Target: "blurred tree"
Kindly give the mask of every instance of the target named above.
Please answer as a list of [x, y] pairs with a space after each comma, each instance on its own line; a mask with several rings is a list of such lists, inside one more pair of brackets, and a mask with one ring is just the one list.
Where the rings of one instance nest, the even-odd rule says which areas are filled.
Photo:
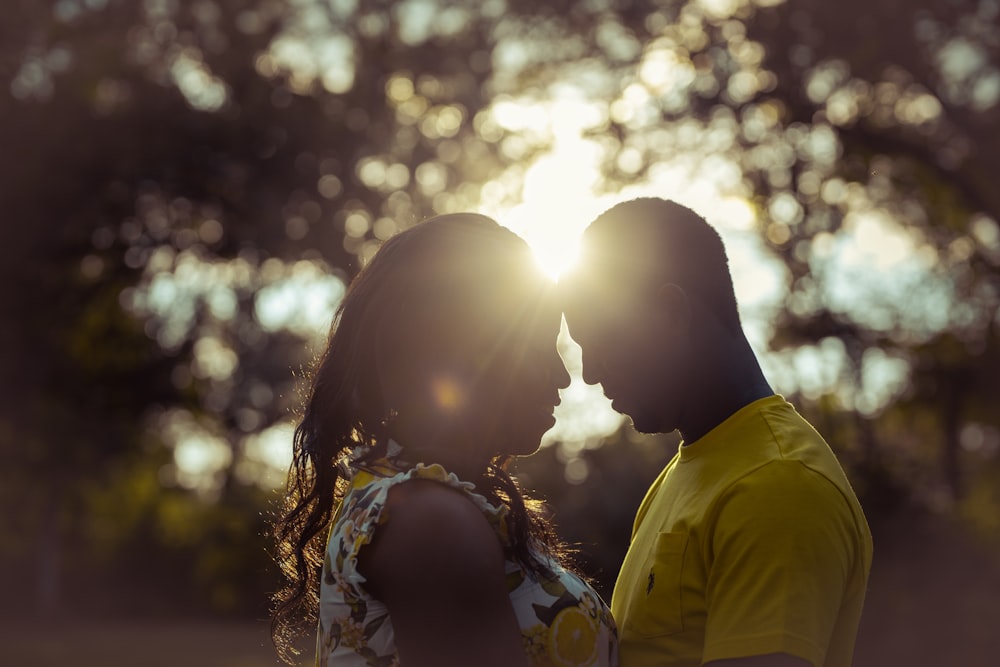
[[[803, 192], [801, 174], [796, 176], [804, 220], [783, 245], [803, 278], [793, 283], [793, 294], [810, 291], [809, 276], [831, 283], [821, 254], [828, 234], [843, 230], [862, 235], [866, 210], [889, 217], [917, 257], [924, 280], [895, 291], [881, 287], [881, 298], [858, 306], [883, 313], [854, 313], [828, 297], [820, 307], [787, 314], [783, 327], [791, 336], [826, 318], [856, 329], [845, 341], [852, 366], [862, 375], [873, 350], [883, 350], [908, 361], [910, 382], [893, 409], [911, 415], [892, 429], [879, 428], [879, 441], [916, 442], [918, 450], [932, 444], [940, 454], [923, 467], [921, 490], [933, 500], [961, 499], [966, 485], [965, 455], [980, 458], [986, 451], [963, 453], [961, 431], [972, 424], [997, 424], [995, 411], [986, 408], [996, 400], [998, 250], [996, 221], [1000, 218], [1000, 199], [989, 175], [999, 173], [996, 109], [1000, 96], [1000, 49], [985, 27], [996, 24], [999, 7], [993, 2], [882, 4], [859, 24], [816, 4], [771, 19], [761, 33], [772, 38], [788, 31], [789, 22], [801, 25], [798, 38], [788, 40], [800, 49], [810, 26], [823, 25], [828, 36], [812, 45], [809, 66], [788, 65], [776, 72], [789, 90], [798, 89], [797, 105], [788, 104], [792, 122], [822, 117], [836, 130], [842, 155], [835, 168], [822, 177], [812, 197]], [[827, 182], [865, 190], [857, 202], [825, 192]], [[795, 263], [796, 244], [811, 243], [808, 257]], [[858, 47], [843, 54], [835, 46], [850, 36]], [[910, 318], [930, 310], [938, 314], [916, 323]]]
[[[869, 372], [884, 352], [906, 361], [910, 379], [894, 409], [909, 412], [913, 424], [928, 416], [932, 428], [913, 432], [898, 422], [892, 431], [876, 426], [878, 440], [930, 442], [940, 454], [924, 471], [937, 469], [919, 489], [960, 499], [964, 488], [961, 431], [971, 423], [997, 424], [994, 411], [982, 408], [995, 402], [998, 290], [1000, 195], [991, 183], [1000, 169], [996, 108], [1000, 99], [1000, 46], [993, 35], [1000, 7], [997, 2], [885, 2], [853, 16], [818, 2], [781, 5], [748, 23], [747, 35], [765, 46], [762, 67], [774, 72], [775, 88], [747, 102], [752, 105], [777, 99], [786, 133], [809, 124], [832, 129], [837, 160], [825, 166], [799, 152], [789, 168], [791, 178], [782, 187], [760, 169], [752, 184], [762, 205], [775, 214], [784, 191], [793, 195], [802, 208], [783, 219], [767, 238], [792, 270], [790, 304], [778, 324], [776, 344], [793, 343], [805, 334], [815, 340], [834, 335], [843, 341], [850, 371], [847, 386], [859, 393], [880, 377]], [[867, 284], [854, 304], [837, 297], [836, 253], [829, 248], [848, 233], [857, 238], [877, 264], [887, 261], [904, 276], [899, 287]], [[842, 407], [875, 417], [873, 407], [842, 399]], [[871, 425], [862, 425], [870, 455], [875, 455]]]
[[[307, 362], [311, 343], [326, 325], [347, 279], [387, 236], [435, 211], [472, 207], [479, 189], [505, 162], [496, 145], [498, 129], [475, 115], [486, 104], [495, 15], [474, 14], [475, 3], [450, 3], [438, 13], [423, 3], [282, 3], [269, 0], [146, 2], [61, 0], [50, 3], [18, 2], [8, 9], [0, 38], [0, 77], [9, 85], [0, 102], [0, 201], [9, 224], [0, 257], [0, 303], [7, 321], [0, 340], [4, 385], [0, 430], [4, 477], [4, 523], [6, 572], [36, 571], [11, 585], [43, 610], [57, 608], [70, 562], [100, 551], [127, 574], [147, 573], [147, 563], [125, 555], [187, 547], [232, 586], [241, 571], [210, 565], [204, 539], [181, 539], [171, 527], [171, 508], [185, 507], [195, 535], [235, 509], [249, 518], [260, 512], [261, 500], [241, 489], [260, 482], [246, 451], [255, 435], [285, 417], [296, 388], [289, 370]], [[187, 487], [221, 505], [188, 505], [170, 486]], [[173, 589], [170, 577], [158, 581], [163, 593]]]
[[[752, 203], [750, 218], [787, 271], [788, 291], [772, 322], [770, 346], [798, 375], [782, 389], [803, 396], [811, 412], [833, 411], [852, 428], [835, 428], [837, 446], [854, 462], [871, 494], [914, 493], [938, 506], [961, 498], [969, 468], [963, 459], [996, 456], [996, 393], [1000, 194], [993, 183], [1000, 170], [997, 123], [1000, 100], [1000, 43], [995, 39], [1000, 3], [984, 0], [861, 3], [785, 2], [781, 0], [699, 0], [688, 2], [611, 0], [593, 3], [552, 3], [543, 25], [548, 40], [573, 47], [532, 50], [518, 75], [527, 89], [557, 94], [570, 85], [599, 101], [588, 132], [604, 152], [605, 187], [612, 191], [640, 181], [716, 182], [730, 196], [710, 218], [746, 217], [739, 201]], [[802, 352], [833, 368], [832, 379], [815, 391], [815, 364], [800, 364]], [[962, 446], [963, 433], [988, 434], [974, 453]], [[922, 473], [916, 477], [901, 472], [918, 460]], [[888, 406], [909, 416], [900, 420], [883, 413]]]
[[[785, 391], [800, 394], [815, 421], [858, 471], [869, 498], [911, 493], [944, 507], [965, 493], [961, 510], [986, 531], [999, 499], [984, 486], [997, 477], [996, 340], [1000, 246], [996, 111], [1000, 95], [996, 0], [825, 4], [814, 0], [507, 1], [196, 0], [8, 2], [0, 34], [0, 204], [8, 220], [0, 250], [0, 372], [4, 378], [0, 398], [0, 560], [11, 579], [6, 606], [30, 598], [42, 609], [99, 597], [124, 602], [129, 581], [157, 587], [163, 606], [254, 609], [267, 584], [264, 553], [236, 558], [242, 547], [257, 551], [268, 432], [286, 417], [297, 389], [290, 370], [304, 365], [351, 275], [386, 237], [432, 213], [516, 200], [527, 164], [554, 141], [539, 125], [504, 118], [503, 109], [570, 97], [588, 114], [571, 120], [601, 152], [605, 189], [667, 178], [716, 182], [728, 195], [720, 216], [747, 214], [787, 271], [788, 293], [774, 317], [770, 346], [795, 372]], [[596, 547], [587, 567], [615, 570], [641, 483], [670, 444], [652, 454], [622, 432], [605, 448], [558, 456], [556, 447], [522, 466], [526, 478], [552, 498], [568, 535]], [[82, 565], [95, 573], [87, 585], [70, 576]], [[815, 359], [833, 370], [818, 383]], [[147, 582], [151, 565], [164, 575]]]

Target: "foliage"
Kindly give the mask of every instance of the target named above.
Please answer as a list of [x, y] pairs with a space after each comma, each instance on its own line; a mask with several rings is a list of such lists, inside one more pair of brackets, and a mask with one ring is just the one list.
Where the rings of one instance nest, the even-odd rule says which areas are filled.
[[[855, 460], [860, 483], [879, 495], [901, 492], [941, 508], [962, 496], [978, 463], [997, 452], [996, 378], [1000, 199], [992, 181], [1000, 170], [996, 107], [1000, 104], [1000, 47], [991, 29], [1000, 13], [997, 2], [886, 2], [874, 7], [813, 2], [729, 2], [608, 2], [598, 21], [573, 10], [551, 16], [548, 28], [592, 58], [524, 70], [525, 80], [549, 90], [575, 85], [604, 100], [587, 131], [605, 153], [605, 187], [614, 190], [638, 181], [697, 183], [716, 179], [731, 198], [751, 203], [750, 220], [787, 273], [787, 293], [771, 317], [771, 355], [791, 368], [778, 385], [816, 413], [832, 411], [850, 428], [834, 427], [834, 445]], [[817, 351], [833, 380], [819, 383], [801, 355]], [[747, 215], [721, 200], [717, 211], [705, 211], [725, 223]]]
[[[185, 482], [162, 456], [181, 437], [232, 448], [209, 490], [223, 505], [251, 510], [235, 500], [248, 480], [238, 480], [249, 436], [285, 418], [295, 393], [292, 370], [307, 362], [310, 343], [329, 318], [344, 281], [383, 238], [440, 208], [470, 207], [477, 188], [498, 165], [492, 143], [475, 130], [475, 112], [482, 107], [490, 65], [483, 19], [464, 21], [436, 34], [402, 34], [398, 9], [385, 2], [341, 15], [337, 6], [253, 2], [69, 2], [16, 4], [4, 25], [25, 27], [2, 40], [6, 100], [0, 108], [0, 140], [7, 149], [1, 168], [0, 200], [11, 223], [1, 259], [0, 303], [16, 327], [3, 327], [4, 408], [0, 421], [5, 469], [20, 471], [3, 493], [24, 515], [3, 518], [24, 539], [9, 547], [17, 569], [38, 562], [38, 605], [55, 605], [64, 566], [37, 553], [59, 553], [104, 539], [84, 525], [89, 494], [150, 472], [135, 460], [157, 460], [167, 489], [154, 503], [170, 507], [171, 487]], [[133, 531], [130, 540], [168, 549], [176, 538]], [[310, 302], [284, 313], [289, 291], [302, 289]], [[317, 292], [301, 286], [311, 278], [332, 274]], [[205, 505], [191, 521], [212, 523], [213, 508]]]
[[[709, 218], [748, 226], [780, 261], [788, 285], [769, 320], [770, 360], [781, 381], [850, 465], [870, 507], [891, 508], [907, 497], [964, 517], [986, 535], [996, 535], [998, 429], [996, 395], [1000, 189], [996, 124], [1000, 79], [996, 0], [821, 3], [816, 0], [593, 0], [589, 2], [269, 0], [23, 0], [9, 4], [0, 32], [0, 202], [7, 221], [0, 251], [0, 368], [3, 374], [0, 433], [0, 564], [13, 578], [4, 610], [92, 607], [170, 610], [210, 609], [257, 613], [269, 581], [261, 538], [267, 502], [263, 438], [295, 407], [296, 382], [350, 277], [385, 238], [433, 213], [517, 202], [528, 164], [552, 145], [560, 124], [582, 128], [602, 169], [600, 186], [612, 193], [639, 183], [688, 185], [711, 181], [724, 196]], [[551, 447], [521, 464], [523, 478], [553, 500], [558, 520], [606, 587], [618, 564], [639, 493], [670, 449], [672, 440], [634, 441], [622, 430], [599, 448]], [[186, 474], [182, 460], [196, 451], [215, 460], [204, 476]], [[542, 124], [504, 117], [511, 107], [537, 110]], [[570, 115], [557, 116], [553, 102], [569, 104]]]

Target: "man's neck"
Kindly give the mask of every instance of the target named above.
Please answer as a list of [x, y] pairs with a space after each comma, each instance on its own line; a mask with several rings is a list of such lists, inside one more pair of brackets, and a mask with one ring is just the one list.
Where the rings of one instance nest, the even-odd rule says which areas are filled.
[[682, 421], [678, 429], [686, 446], [694, 443], [745, 406], [758, 400], [775, 394], [761, 371], [757, 358], [744, 338], [740, 343], [712, 356], [713, 362], [707, 366], [705, 373], [700, 376], [700, 391], [694, 392], [701, 398], [690, 405], [694, 408]]

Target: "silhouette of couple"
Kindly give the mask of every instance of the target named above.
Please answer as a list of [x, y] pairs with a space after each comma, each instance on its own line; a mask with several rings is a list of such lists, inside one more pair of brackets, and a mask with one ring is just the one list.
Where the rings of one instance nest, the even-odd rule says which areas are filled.
[[[723, 242], [703, 218], [683, 206], [657, 198], [619, 203], [586, 229], [580, 264], [555, 287], [540, 273], [525, 242], [495, 222], [475, 214], [443, 215], [391, 237], [355, 279], [338, 311], [326, 349], [318, 363], [294, 441], [294, 457], [285, 504], [274, 529], [286, 585], [277, 595], [273, 629], [279, 649], [295, 631], [318, 623], [317, 665], [489, 666], [804, 665], [836, 667], [850, 665], [873, 550], [865, 517], [840, 465], [823, 439], [767, 382], [742, 331]], [[601, 383], [616, 408], [644, 433], [681, 432], [682, 447], [651, 486], [637, 512], [630, 544], [609, 607], [572, 568], [539, 503], [524, 496], [506, 469], [511, 458], [535, 452], [569, 378], [555, 346], [562, 315], [583, 351], [584, 380]]]

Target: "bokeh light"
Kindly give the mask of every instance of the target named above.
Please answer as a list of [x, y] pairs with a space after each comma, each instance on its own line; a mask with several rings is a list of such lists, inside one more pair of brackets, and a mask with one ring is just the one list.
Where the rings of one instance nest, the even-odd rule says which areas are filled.
[[[0, 416], [0, 498], [19, 511], [3, 515], [0, 564], [15, 576], [8, 594], [13, 619], [74, 617], [156, 606], [156, 613], [264, 615], [260, 602], [272, 587], [262, 541], [268, 502], [283, 482], [305, 379], [348, 283], [386, 239], [434, 214], [470, 210], [489, 214], [524, 237], [554, 281], [573, 261], [585, 224], [615, 203], [642, 195], [673, 199], [707, 216], [726, 243], [744, 327], [767, 375], [828, 437], [876, 517], [886, 570], [873, 579], [872, 612], [856, 664], [971, 664], [1000, 650], [992, 627], [1000, 579], [981, 557], [983, 545], [1000, 544], [1000, 464], [997, 410], [1000, 237], [998, 117], [1000, 82], [996, 0], [884, 3], [759, 0], [565, 3], [454, 0], [246, 2], [61, 0], [8, 6], [3, 44], [0, 202], [10, 223], [0, 251], [0, 356], [7, 391]], [[519, 463], [519, 474], [553, 504], [560, 527], [594, 557], [586, 566], [613, 576], [641, 488], [677, 440], [636, 435], [580, 375], [580, 351], [563, 326], [557, 343], [572, 376], [541, 451]], [[38, 647], [68, 643], [60, 662], [84, 659], [75, 645], [99, 634], [45, 624], [38, 640], [14, 628], [29, 657], [8, 650], [13, 663], [34, 664]], [[261, 636], [223, 651], [227, 660], [267, 641]], [[460, 391], [445, 384], [438, 394], [444, 405], [460, 406]], [[940, 608], [958, 609], [943, 627], [926, 615]], [[197, 642], [221, 635], [214, 625]]]

